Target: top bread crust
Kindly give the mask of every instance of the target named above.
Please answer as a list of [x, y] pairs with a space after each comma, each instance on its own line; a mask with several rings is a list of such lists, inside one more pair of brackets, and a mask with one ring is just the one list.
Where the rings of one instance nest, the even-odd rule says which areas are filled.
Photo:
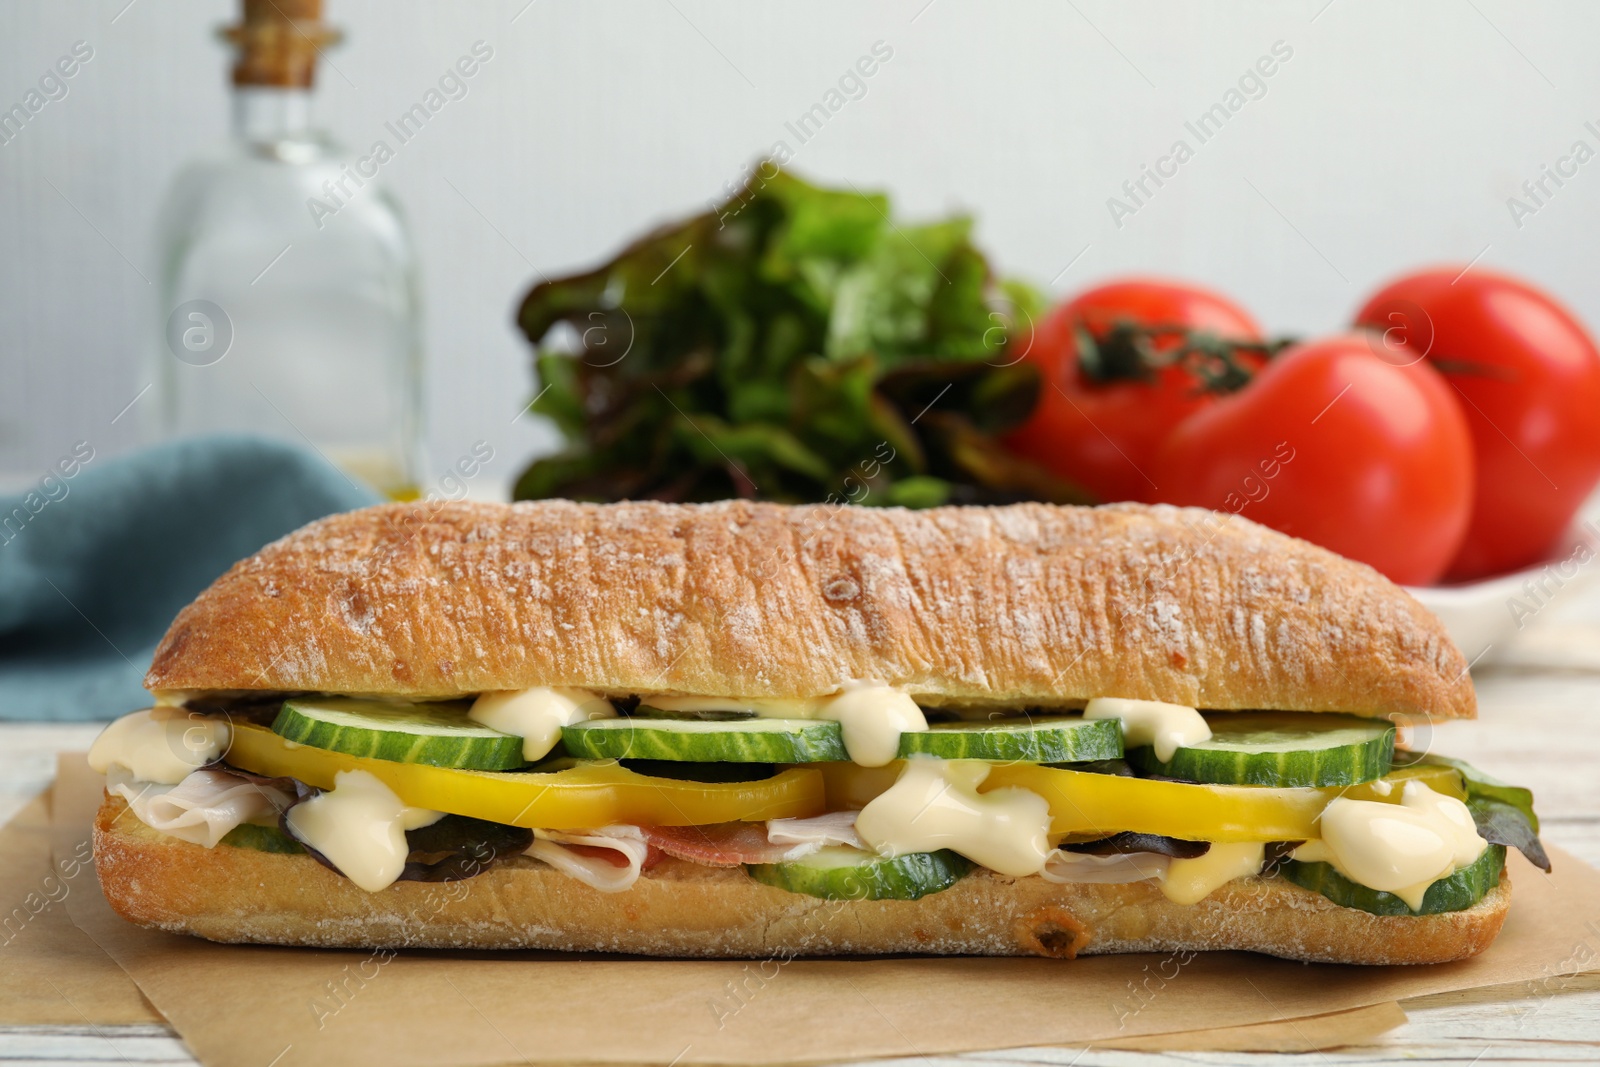
[[1210, 709], [1273, 709], [1441, 719], [1476, 715], [1467, 664], [1437, 619], [1404, 591], [1368, 567], [1240, 518], [1194, 509], [1126, 504], [1087, 508], [1030, 504], [921, 510], [731, 502], [697, 505], [544, 501], [508, 505], [464, 502], [381, 505], [312, 522], [235, 565], [179, 614], [158, 648], [144, 684], [152, 690], [322, 692], [437, 698], [548, 685], [584, 687], [610, 694], [663, 693], [753, 698], [822, 696], [861, 681], [897, 686], [928, 705], [1075, 707], [1097, 695], [1160, 700]]

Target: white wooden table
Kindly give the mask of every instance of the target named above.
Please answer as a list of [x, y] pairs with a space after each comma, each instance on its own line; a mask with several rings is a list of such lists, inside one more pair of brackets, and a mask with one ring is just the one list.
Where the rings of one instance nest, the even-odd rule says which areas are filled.
[[[1494, 665], [1476, 672], [1481, 708], [1479, 723], [1444, 726], [1436, 745], [1441, 751], [1470, 760], [1497, 776], [1535, 789], [1545, 839], [1600, 867], [1600, 601], [1566, 610], [1523, 635]], [[1402, 1061], [1471, 1065], [1541, 1062], [1600, 1063], [1600, 974], [1571, 980], [1550, 995], [1530, 996], [1526, 988], [1510, 987], [1420, 998], [1402, 1003], [1411, 1020], [1373, 1045], [1297, 1055], [1221, 1053], [1144, 1053], [1047, 1049], [1004, 1050], [936, 1060], [939, 1067], [954, 1063], [1091, 1065], [1233, 1063], [1345, 1064]], [[163, 1025], [0, 1028], [0, 1067], [101, 1063], [194, 1064], [180, 1040]], [[8, 819], [51, 780], [57, 751], [87, 748], [98, 726], [0, 725], [0, 822]], [[928, 1060], [897, 1061], [930, 1067]]]

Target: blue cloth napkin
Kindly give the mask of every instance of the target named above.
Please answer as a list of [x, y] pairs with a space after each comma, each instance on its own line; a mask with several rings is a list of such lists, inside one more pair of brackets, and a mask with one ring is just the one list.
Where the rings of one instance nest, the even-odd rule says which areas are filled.
[[149, 703], [140, 681], [156, 646], [175, 614], [233, 563], [301, 525], [328, 514], [375, 503], [378, 495], [354, 482], [313, 452], [265, 439], [228, 436], [179, 440], [116, 459], [100, 459], [83, 443], [21, 494], [0, 497], [0, 720], [105, 720]]

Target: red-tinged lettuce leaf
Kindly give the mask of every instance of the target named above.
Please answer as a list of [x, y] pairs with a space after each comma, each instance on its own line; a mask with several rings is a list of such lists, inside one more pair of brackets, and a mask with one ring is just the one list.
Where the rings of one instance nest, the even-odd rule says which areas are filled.
[[1467, 795], [1467, 806], [1472, 814], [1480, 836], [1490, 843], [1516, 848], [1533, 864], [1548, 872], [1551, 864], [1538, 836], [1540, 827], [1531, 790], [1506, 783], [1483, 772], [1465, 761], [1430, 753], [1421, 756], [1397, 752], [1396, 765], [1418, 762], [1452, 767], [1461, 775]]
[[923, 225], [896, 224], [882, 194], [818, 188], [768, 166], [719, 208], [650, 233], [595, 270], [540, 283], [525, 298], [517, 320], [535, 347], [541, 391], [530, 410], [551, 418], [567, 440], [566, 450], [533, 463], [516, 483], [516, 498], [707, 500], [736, 495], [794, 502], [817, 501], [925, 506], [950, 500], [1079, 499], [988, 440], [1027, 416], [1038, 394], [1038, 373], [1006, 354], [1011, 325], [1026, 322], [1039, 301], [1023, 284], [998, 284], [970, 238], [970, 221], [959, 217]]
[[[407, 831], [405, 835], [409, 852], [398, 881], [446, 882], [462, 880], [483, 873], [500, 861], [520, 855], [531, 845], [534, 836], [531, 830], [458, 815], [447, 815], [429, 826]], [[289, 852], [292, 843], [325, 867], [343, 875], [322, 853], [293, 837], [286, 822], [285, 809], [275, 835], [270, 832], [240, 838], [230, 843], [265, 851]]]
[[[1007, 450], [991, 437], [982, 433], [962, 414], [936, 410], [927, 413], [921, 421], [931, 452], [940, 459], [939, 467], [960, 472], [952, 493], [952, 503], [1008, 502], [1038, 500], [1062, 504], [1091, 502], [1085, 493], [1042, 467]], [[984, 499], [974, 499], [962, 490], [978, 484], [984, 487]]]
[[410, 851], [399, 880], [434, 882], [453, 881], [472, 877], [485, 871], [500, 861], [520, 855], [531, 845], [533, 838], [531, 830], [458, 815], [447, 815], [431, 825], [405, 832]]
[[1468, 800], [1468, 807], [1472, 814], [1479, 836], [1489, 843], [1509, 846], [1517, 849], [1533, 864], [1547, 872], [1553, 868], [1539, 838], [1537, 830], [1524, 811], [1508, 803], [1480, 796]]
[[1444, 765], [1454, 768], [1462, 775], [1469, 800], [1481, 798], [1501, 802], [1519, 810], [1536, 833], [1539, 828], [1539, 821], [1533, 806], [1534, 799], [1532, 791], [1526, 788], [1508, 784], [1481, 771], [1465, 761], [1429, 753], [1422, 758], [1422, 762]]
[[1130, 832], [1123, 832], [1092, 841], [1062, 844], [1063, 849], [1074, 853], [1101, 856], [1110, 856], [1137, 853], [1153, 853], [1173, 858], [1188, 859], [1205, 855], [1210, 850], [1210, 843], [1201, 841], [1187, 841], [1159, 835]]

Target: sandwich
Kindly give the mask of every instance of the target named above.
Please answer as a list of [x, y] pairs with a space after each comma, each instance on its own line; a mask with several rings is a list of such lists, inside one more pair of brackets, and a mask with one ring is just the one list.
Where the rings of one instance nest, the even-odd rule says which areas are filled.
[[129, 922], [221, 941], [329, 947], [603, 950], [670, 957], [788, 957], [843, 954], [1040, 955], [1239, 949], [1301, 960], [1369, 964], [1428, 963], [1471, 957], [1494, 940], [1509, 910], [1508, 845], [1548, 870], [1530, 794], [1417, 744], [1425, 725], [1476, 716], [1468, 665], [1434, 616], [1372, 569], [1235, 516], [1161, 506], [887, 507], [545, 502], [382, 505], [313, 522], [233, 566], [173, 621], [144, 680], [154, 704], [111, 723], [89, 753], [108, 784], [94, 827], [94, 855], [107, 900]]

